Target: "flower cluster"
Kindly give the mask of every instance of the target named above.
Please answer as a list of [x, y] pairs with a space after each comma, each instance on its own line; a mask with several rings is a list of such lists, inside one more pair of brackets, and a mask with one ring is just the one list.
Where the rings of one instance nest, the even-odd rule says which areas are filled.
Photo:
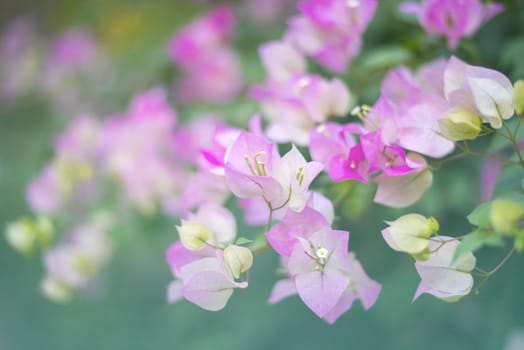
[[0, 38], [0, 54], [2, 61], [0, 68], [0, 98], [10, 101], [30, 93], [38, 93], [48, 98], [59, 111], [65, 114], [86, 113], [96, 108], [93, 100], [99, 100], [98, 96], [109, 91], [114, 81], [112, 77], [114, 68], [106, 52], [89, 31], [81, 29], [72, 29], [59, 34], [44, 46], [41, 39], [36, 31], [35, 25], [29, 18], [21, 18], [12, 22], [6, 29]]
[[168, 45], [168, 52], [171, 59], [182, 71], [183, 75], [175, 84], [175, 95], [179, 103], [187, 103], [200, 101], [218, 103], [224, 103], [231, 102], [241, 91], [243, 84], [239, 58], [237, 54], [228, 44], [235, 30], [235, 19], [232, 8], [226, 5], [216, 7], [183, 28], [173, 36]]
[[[248, 288], [250, 271], [256, 254], [269, 248], [278, 254], [285, 277], [276, 283], [268, 299], [271, 304], [295, 294], [320, 318], [332, 324], [359, 299], [366, 310], [375, 304], [382, 286], [367, 275], [354, 252], [348, 252], [349, 234], [334, 220], [341, 197], [333, 201], [325, 185], [331, 181], [346, 184], [378, 184], [374, 201], [389, 207], [399, 208], [412, 205], [432, 186], [434, 170], [451, 159], [484, 155], [469, 148], [468, 142], [486, 134], [504, 137], [504, 142], [489, 159], [496, 167], [485, 171], [489, 200], [498, 172], [506, 165], [524, 166], [518, 130], [522, 121], [509, 120], [524, 110], [524, 82], [513, 84], [505, 75], [492, 69], [471, 65], [455, 56], [441, 57], [412, 69], [402, 65], [387, 70], [374, 103], [362, 104], [357, 87], [348, 88], [343, 76], [326, 77], [308, 69], [308, 57], [333, 73], [344, 73], [350, 61], [360, 52], [362, 36], [379, 3], [375, 0], [308, 0], [297, 4], [301, 14], [291, 17], [282, 39], [261, 44], [258, 51], [267, 77], [250, 89], [250, 98], [259, 103], [261, 112], [250, 119], [247, 128], [229, 125], [224, 117], [213, 112], [184, 123], [168, 101], [168, 93], [160, 86], [135, 95], [126, 111], [99, 118], [83, 114], [72, 120], [66, 130], [55, 139], [53, 158], [27, 187], [27, 200], [35, 216], [8, 225], [6, 238], [13, 247], [27, 255], [42, 246], [46, 273], [41, 287], [46, 296], [61, 303], [71, 299], [73, 291], [88, 286], [111, 258], [115, 245], [110, 234], [120, 219], [136, 212], [150, 216], [158, 212], [181, 221], [176, 229], [180, 238], [167, 249], [166, 259], [175, 279], [167, 287], [167, 300], [172, 303], [185, 299], [208, 311], [224, 309], [235, 290]], [[514, 194], [479, 206], [468, 218], [475, 231], [455, 238], [438, 234], [439, 222], [415, 213], [401, 216], [381, 232], [390, 248], [411, 255], [421, 279], [413, 300], [426, 292], [446, 301], [457, 300], [473, 291], [474, 275], [489, 277], [495, 272], [478, 269], [473, 251], [485, 245], [498, 246], [508, 238], [515, 240], [511, 253], [524, 250], [524, 197]], [[243, 85], [237, 54], [229, 45], [236, 25], [233, 6], [219, 5], [179, 30], [168, 43], [169, 57], [183, 72], [175, 87], [175, 100], [183, 105], [199, 102], [227, 103], [238, 96]], [[431, 34], [445, 34], [449, 47], [456, 47], [461, 37], [472, 35], [481, 24], [503, 8], [498, 5], [483, 5], [478, 1], [429, 1], [402, 4], [402, 11], [417, 13], [424, 28]], [[97, 53], [91, 36], [77, 31], [65, 34], [54, 43], [48, 58], [48, 79], [43, 79], [50, 93], [73, 70], [83, 70]], [[15, 35], [0, 48], [23, 56], [27, 54]], [[237, 215], [258, 234], [237, 232]]]

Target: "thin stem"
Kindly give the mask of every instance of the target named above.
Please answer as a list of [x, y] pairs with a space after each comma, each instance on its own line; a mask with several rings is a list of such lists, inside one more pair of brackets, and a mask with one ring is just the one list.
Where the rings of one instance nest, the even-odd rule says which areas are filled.
[[516, 140], [516, 136], [521, 123], [521, 119], [520, 118], [513, 134], [511, 130], [506, 123], [502, 123], [504, 128], [508, 134], [509, 139], [513, 146], [514, 150], [517, 155], [519, 159], [519, 162], [522, 168], [524, 168], [524, 160], [522, 155], [520, 151], [520, 148], [517, 141]]
[[513, 247], [506, 255], [497, 266], [495, 266], [492, 270], [488, 271], [483, 270], [479, 268], [476, 268], [476, 270], [484, 274], [484, 279], [475, 287], [473, 291], [474, 293], [478, 293], [480, 289], [488, 280], [491, 276], [501, 269], [510, 258], [513, 254], [515, 252], [515, 248]]
[[513, 139], [517, 140], [517, 135], [522, 122], [523, 117], [519, 117], [518, 120], [517, 124], [513, 133]]
[[272, 207], [271, 203], [268, 203], [269, 211], [268, 221], [267, 223], [266, 232], [270, 230], [271, 229], [271, 225], [273, 216], [274, 209]]

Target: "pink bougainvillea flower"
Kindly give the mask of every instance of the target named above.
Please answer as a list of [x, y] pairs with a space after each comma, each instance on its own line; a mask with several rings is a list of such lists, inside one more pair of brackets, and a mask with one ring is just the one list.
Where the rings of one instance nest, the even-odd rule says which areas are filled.
[[182, 76], [176, 81], [174, 89], [178, 103], [189, 103], [201, 101], [206, 101], [216, 103], [226, 103], [235, 98], [240, 92], [243, 86], [243, 79], [241, 71], [239, 55], [229, 46], [229, 40], [235, 28], [235, 20], [232, 6], [222, 5], [214, 8], [182, 29], [172, 37], [168, 45], [168, 52], [171, 58], [182, 70]]
[[358, 261], [353, 253], [349, 253], [349, 264], [348, 269], [350, 278], [350, 282], [337, 303], [329, 312], [325, 314], [324, 318], [328, 323], [332, 324], [344, 313], [350, 309], [355, 300], [360, 299], [361, 303], [366, 311], [374, 305], [381, 291], [381, 285], [377, 282], [373, 280], [366, 274], [359, 261]]
[[501, 128], [503, 120], [507, 120], [514, 115], [513, 86], [510, 80], [500, 72], [487, 68], [469, 65], [453, 56], [449, 61], [444, 74], [444, 89], [446, 97], [452, 107], [460, 106], [478, 114], [484, 122], [488, 123], [494, 128]]
[[431, 171], [427, 168], [427, 164], [424, 158], [420, 155], [411, 153], [406, 157], [407, 161], [412, 167], [417, 170], [408, 174], [399, 176], [390, 176], [384, 173], [377, 176], [374, 180], [379, 184], [374, 199], [375, 202], [392, 207], [400, 208], [409, 206], [416, 202], [432, 184], [433, 178]]
[[226, 158], [225, 172], [226, 182], [231, 191], [240, 198], [262, 197], [274, 210], [287, 206], [294, 210], [299, 211], [306, 205], [308, 187], [312, 181], [322, 169], [322, 165], [317, 162], [307, 162], [297, 149], [293, 146], [291, 150], [281, 158], [275, 145], [261, 136], [246, 132], [242, 132], [228, 151]]
[[330, 117], [343, 115], [348, 112], [350, 100], [350, 93], [346, 86], [338, 79], [327, 80], [318, 75], [303, 73], [297, 73], [284, 81], [278, 81], [270, 78], [265, 84], [253, 87], [251, 91], [251, 96], [262, 103], [263, 114], [270, 122], [266, 132], [269, 137], [278, 142], [284, 142], [291, 141], [301, 145], [307, 144], [309, 132], [319, 123], [323, 123]]
[[246, 132], [242, 132], [228, 151], [226, 158], [225, 173], [227, 185], [236, 196], [241, 198], [245, 198], [262, 196], [269, 202], [280, 199], [286, 194], [280, 183], [275, 176], [279, 176], [280, 168], [280, 157], [276, 145], [262, 137], [251, 134]]
[[284, 41], [274, 41], [272, 42], [267, 42], [259, 47], [259, 53], [265, 70], [269, 77], [278, 81], [287, 81], [296, 73], [301, 73], [306, 71], [306, 62], [304, 58], [291, 44]]
[[48, 276], [70, 287], [75, 288], [83, 287], [96, 276], [100, 269], [110, 260], [112, 253], [112, 245], [107, 236], [107, 231], [113, 224], [110, 218], [100, 216], [91, 221], [80, 224], [71, 231], [63, 242], [46, 252], [44, 256], [44, 260]]
[[188, 221], [197, 222], [205, 226], [209, 231], [209, 238], [208, 242], [213, 245], [230, 242], [236, 237], [236, 222], [234, 216], [229, 210], [222, 206], [211, 202], [209, 202], [199, 207], [195, 214], [189, 213], [185, 219]]
[[290, 256], [294, 247], [298, 242], [298, 238], [307, 238], [316, 232], [330, 227], [330, 224], [324, 216], [319, 212], [309, 207], [305, 207], [301, 212], [297, 212], [290, 210], [288, 210], [280, 222], [272, 227], [266, 234], [266, 238], [275, 251], [282, 256]]
[[371, 114], [373, 123], [368, 126], [373, 129], [382, 128], [382, 141], [389, 144], [395, 143], [403, 148], [429, 156], [439, 158], [451, 152], [455, 144], [441, 135], [440, 131], [439, 122], [444, 116], [449, 106], [443, 93], [443, 60], [437, 60], [419, 69], [416, 75], [403, 66], [396, 67], [388, 72], [381, 86], [381, 96], [374, 106]]
[[[208, 311], [218, 311], [225, 307], [235, 288], [247, 288], [248, 282], [236, 282], [224, 263], [223, 250], [216, 250], [214, 256], [204, 256], [200, 258], [195, 254], [188, 253], [177, 255], [172, 254], [168, 255], [168, 260], [173, 268], [176, 278], [168, 287], [168, 293], [167, 297], [169, 302], [173, 303], [183, 298], [191, 302]], [[180, 252], [186, 248], [178, 246]]]
[[455, 238], [444, 236], [436, 236], [429, 240], [429, 248], [432, 252], [428, 260], [424, 261], [417, 261], [415, 264], [416, 269], [421, 278], [421, 281], [414, 296], [413, 300], [416, 300], [421, 294], [426, 293], [431, 294], [438, 298], [448, 301], [455, 301], [466, 295], [470, 292], [474, 282], [473, 278], [470, 273], [474, 269], [477, 261], [471, 252], [465, 253], [458, 257], [454, 261], [454, 254], [460, 242]]
[[368, 164], [363, 149], [362, 144], [357, 144], [350, 149], [348, 158], [344, 158], [337, 156], [333, 157], [329, 163], [328, 172], [332, 179], [336, 181], [340, 181], [348, 179], [352, 179], [361, 181], [367, 183], [368, 181], [367, 174], [368, 176]]
[[[381, 290], [381, 285], [370, 279], [352, 253], [345, 252], [347, 241], [347, 232], [327, 230], [311, 236], [309, 240], [303, 240], [298, 244], [296, 244], [291, 257], [282, 259], [282, 264], [288, 272], [290, 278], [278, 281], [273, 288], [268, 303], [275, 303], [287, 297], [298, 294], [308, 307], [327, 322], [332, 324], [344, 313], [349, 310], [356, 299], [360, 299], [365, 309], [369, 309], [375, 302]], [[334, 247], [329, 244], [333, 242], [339, 240]]]
[[494, 3], [484, 4], [479, 0], [464, 0], [460, 1], [452, 0], [425, 0], [421, 3], [415, 2], [406, 2], [401, 4], [400, 9], [402, 12], [415, 14], [418, 18], [421, 25], [430, 35], [444, 35], [447, 39], [449, 47], [453, 49], [457, 47], [459, 42], [462, 37], [468, 37], [474, 34], [482, 24], [504, 9], [503, 5]]
[[231, 101], [238, 96], [244, 85], [242, 71], [238, 54], [229, 48], [224, 47], [215, 51], [211, 54], [199, 58], [197, 65], [186, 69], [182, 77], [174, 83], [174, 92], [178, 103], [192, 103], [202, 101], [206, 101], [214, 103], [226, 103]]
[[[340, 180], [344, 178], [346, 170], [352, 168], [347, 166], [351, 151], [353, 150], [352, 159], [356, 162], [360, 161], [362, 151], [356, 148], [357, 144], [356, 135], [363, 131], [361, 127], [355, 124], [342, 125], [333, 123], [325, 123], [310, 132], [309, 139], [310, 152], [313, 160], [317, 161], [325, 165], [326, 170], [333, 179]], [[359, 170], [358, 178], [364, 178], [363, 174], [364, 170], [356, 167], [354, 168]]]
[[99, 156], [103, 171], [114, 176], [125, 191], [123, 191], [129, 202], [145, 213], [152, 213], [165, 200], [171, 199], [175, 195], [180, 196], [186, 181], [186, 173], [181, 171], [179, 162], [175, 162], [175, 154], [172, 148], [172, 137], [176, 120], [176, 114], [167, 101], [165, 91], [158, 89], [152, 89], [136, 96], [131, 103], [131, 107], [127, 113], [112, 117], [105, 123], [100, 137]]
[[289, 27], [286, 38], [305, 55], [312, 57], [325, 67], [335, 72], [343, 72], [351, 59], [360, 52], [361, 36], [374, 14], [377, 4], [377, 0], [357, 0], [353, 1], [337, 0], [309, 0], [299, 4], [302, 15], [292, 17], [289, 22]]
[[90, 33], [80, 30], [70, 30], [57, 37], [50, 45], [47, 61], [51, 64], [74, 67], [78, 67], [88, 64], [90, 60], [94, 60], [97, 50], [97, 45], [95, 40]]
[[227, 42], [231, 36], [236, 25], [232, 7], [227, 5], [222, 5], [214, 8], [189, 24], [172, 37], [168, 45], [168, 52], [172, 60], [177, 64], [183, 67], [194, 67], [200, 57], [223, 47]]
[[304, 303], [318, 316], [322, 318], [336, 305], [349, 284], [350, 278], [347, 271], [349, 256], [347, 252], [349, 233], [345, 231], [334, 231], [330, 229], [324, 229], [305, 239], [301, 239], [299, 244], [296, 244], [289, 258], [288, 265], [289, 274], [293, 278], [297, 292]]
[[38, 62], [38, 44], [34, 27], [32, 21], [27, 18], [17, 18], [7, 24], [0, 36], [0, 57], [2, 57], [2, 63], [0, 66], [0, 97], [10, 100], [22, 95], [35, 88], [39, 77], [40, 64]]

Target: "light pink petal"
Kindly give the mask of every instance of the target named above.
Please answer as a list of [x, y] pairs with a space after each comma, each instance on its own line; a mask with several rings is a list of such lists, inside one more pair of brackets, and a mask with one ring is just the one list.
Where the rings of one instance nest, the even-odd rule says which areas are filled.
[[433, 178], [431, 171], [426, 169], [421, 171], [401, 176], [396, 176], [392, 177], [382, 174], [375, 178], [375, 180], [378, 184], [378, 188], [374, 198], [374, 202], [396, 208], [400, 208], [410, 206], [416, 202], [432, 184]]
[[353, 303], [358, 297], [356, 293], [352, 289], [348, 288], [342, 295], [339, 300], [337, 304], [328, 312], [327, 312], [323, 318], [330, 324], [332, 324], [343, 314], [350, 309]]
[[173, 303], [183, 298], [183, 294], [182, 291], [183, 285], [181, 281], [179, 280], [175, 280], [169, 284], [167, 292], [167, 299], [168, 303]]
[[297, 212], [290, 210], [287, 211], [281, 222], [273, 226], [271, 230], [266, 233], [266, 238], [276, 252], [284, 256], [290, 256], [297, 241], [298, 237], [306, 238], [319, 231], [330, 227], [324, 216], [315, 210], [307, 207], [301, 212]]
[[307, 273], [298, 275], [294, 278], [297, 291], [303, 302], [319, 317], [324, 317], [338, 302], [342, 294], [347, 287], [349, 282], [349, 277], [341, 272], [336, 270], [326, 270], [322, 272], [318, 271], [314, 271]]
[[298, 294], [297, 293], [294, 281], [291, 279], [285, 279], [277, 282], [273, 287], [268, 303], [273, 304], [278, 302], [290, 296]]
[[473, 285], [473, 277], [468, 273], [460, 272], [451, 268], [447, 268], [427, 266], [420, 264], [416, 264], [416, 269], [424, 283], [434, 289], [447, 292], [453, 294], [460, 294], [470, 290]]
[[208, 311], [217, 311], [223, 309], [233, 293], [233, 288], [235, 286], [227, 277], [220, 273], [215, 271], [204, 271], [196, 274], [188, 280], [183, 289], [183, 296], [189, 301]]

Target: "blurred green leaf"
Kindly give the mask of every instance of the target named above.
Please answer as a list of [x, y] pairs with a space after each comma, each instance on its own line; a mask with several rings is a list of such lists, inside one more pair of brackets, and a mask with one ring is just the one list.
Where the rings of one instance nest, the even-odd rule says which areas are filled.
[[464, 237], [459, 244], [456, 249], [454, 255], [453, 260], [455, 260], [462, 255], [468, 252], [474, 252], [476, 251], [485, 245], [488, 246], [502, 247], [504, 244], [504, 240], [499, 236], [491, 232], [484, 230], [475, 230]]
[[361, 59], [361, 67], [374, 70], [377, 69], [393, 67], [407, 62], [410, 60], [411, 56], [409, 51], [401, 47], [392, 45], [390, 46], [383, 46], [373, 50], [363, 55]]
[[489, 228], [490, 226], [490, 221], [489, 217], [491, 208], [491, 202], [486, 202], [477, 207], [472, 213], [467, 216], [468, 221], [473, 225], [477, 226], [481, 228]]
[[239, 237], [235, 242], [234, 244], [239, 245], [243, 245], [248, 244], [253, 242], [253, 240], [243, 237]]

